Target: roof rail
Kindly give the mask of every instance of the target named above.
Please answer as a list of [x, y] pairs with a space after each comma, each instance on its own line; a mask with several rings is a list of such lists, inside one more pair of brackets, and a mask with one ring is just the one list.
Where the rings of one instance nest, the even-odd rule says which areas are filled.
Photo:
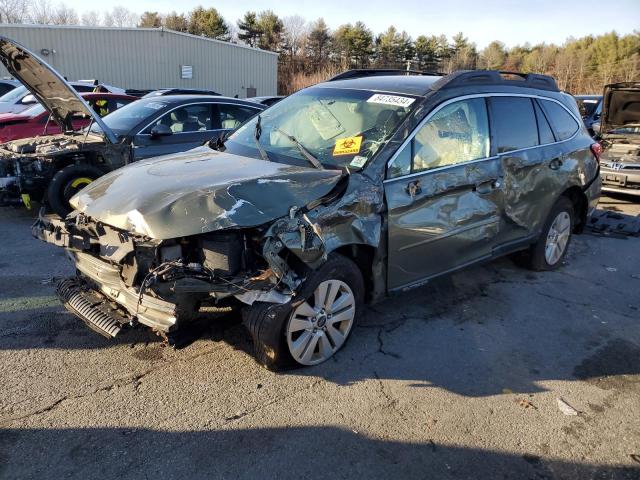
[[327, 81], [332, 81], [350, 79], [374, 76], [397, 75], [417, 75], [440, 76], [444, 76], [445, 74], [438, 72], [430, 72], [414, 70], [396, 69], [388, 69], [379, 68], [375, 69], [353, 69], [342, 72], [328, 79]]
[[555, 79], [549, 76], [540, 74], [504, 71], [492, 70], [461, 70], [450, 74], [436, 82], [431, 86], [432, 90], [446, 89], [472, 85], [501, 85], [518, 86], [539, 89], [554, 91], [559, 91]]

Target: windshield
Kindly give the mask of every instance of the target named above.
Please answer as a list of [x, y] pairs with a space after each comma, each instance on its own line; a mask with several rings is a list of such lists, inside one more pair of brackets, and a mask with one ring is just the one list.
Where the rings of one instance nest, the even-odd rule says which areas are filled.
[[23, 86], [19, 86], [0, 97], [0, 102], [13, 103], [20, 99], [28, 93], [27, 89]]
[[[116, 135], [121, 136], [127, 135], [135, 126], [154, 115], [158, 111], [166, 107], [169, 103], [159, 100], [146, 100], [142, 99], [124, 106], [102, 118], [103, 121]], [[91, 125], [91, 130], [95, 132], [101, 132], [100, 127], [95, 123]]]
[[[319, 160], [325, 168], [344, 168], [357, 169], [363, 167], [388, 140], [415, 105], [415, 97], [406, 95], [384, 94], [369, 91], [316, 87], [301, 91], [282, 100], [260, 114], [259, 143], [271, 161], [309, 166], [309, 160], [303, 149]], [[257, 117], [253, 117], [225, 142], [225, 151], [256, 158], [263, 158], [255, 140]]]

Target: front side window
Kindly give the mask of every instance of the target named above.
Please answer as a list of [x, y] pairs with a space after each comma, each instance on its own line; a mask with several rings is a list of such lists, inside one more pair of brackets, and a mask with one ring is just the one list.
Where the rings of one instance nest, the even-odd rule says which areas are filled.
[[[365, 166], [388, 141], [401, 123], [418, 103], [415, 97], [402, 94], [386, 94], [365, 90], [318, 87], [312, 87], [287, 97], [247, 122], [224, 143], [227, 152], [257, 158], [264, 158], [255, 142], [258, 142], [270, 161], [306, 166], [311, 164], [302, 149], [314, 157], [326, 168], [345, 168], [357, 170]], [[256, 128], [259, 117], [261, 126]]]
[[497, 153], [503, 153], [530, 147], [538, 145], [538, 129], [531, 98], [519, 97], [491, 97], [492, 125], [497, 148]]
[[396, 156], [390, 167], [388, 178], [394, 178], [408, 174], [471, 161], [489, 157], [490, 148], [489, 129], [485, 98], [475, 98], [459, 101], [445, 106], [431, 117], [417, 132], [413, 138]]
[[489, 132], [486, 105], [483, 97], [456, 102], [446, 106], [440, 110], [420, 128], [415, 137], [412, 157], [413, 161], [412, 169], [414, 172], [461, 163], [488, 157], [489, 153]]

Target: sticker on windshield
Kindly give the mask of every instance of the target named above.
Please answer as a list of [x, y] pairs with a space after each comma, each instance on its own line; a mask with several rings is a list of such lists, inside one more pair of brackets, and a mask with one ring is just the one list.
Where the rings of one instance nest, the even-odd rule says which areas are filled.
[[382, 94], [375, 94], [366, 101], [369, 103], [373, 103], [403, 107], [408, 107], [416, 100], [408, 97], [394, 95]]
[[367, 161], [367, 157], [357, 155], [353, 157], [353, 158], [349, 165], [349, 166], [357, 168], [361, 168]]
[[350, 137], [338, 139], [336, 141], [333, 152], [333, 156], [347, 155], [351, 155], [359, 153], [362, 141], [362, 136], [356, 136], [354, 137]]

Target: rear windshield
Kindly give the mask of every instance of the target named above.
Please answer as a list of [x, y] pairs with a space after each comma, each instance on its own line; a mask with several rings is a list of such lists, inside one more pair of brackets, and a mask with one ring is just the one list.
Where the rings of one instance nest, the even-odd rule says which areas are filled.
[[[227, 140], [225, 147], [229, 152], [256, 158], [262, 158], [257, 142], [270, 161], [306, 165], [310, 163], [303, 150], [309, 153], [327, 168], [341, 168], [358, 169], [363, 167], [389, 139], [416, 104], [416, 98], [408, 95], [379, 93], [370, 91], [317, 87], [301, 91], [282, 100], [249, 121]], [[256, 141], [256, 130], [260, 139]], [[260, 127], [256, 128], [259, 117]]]

